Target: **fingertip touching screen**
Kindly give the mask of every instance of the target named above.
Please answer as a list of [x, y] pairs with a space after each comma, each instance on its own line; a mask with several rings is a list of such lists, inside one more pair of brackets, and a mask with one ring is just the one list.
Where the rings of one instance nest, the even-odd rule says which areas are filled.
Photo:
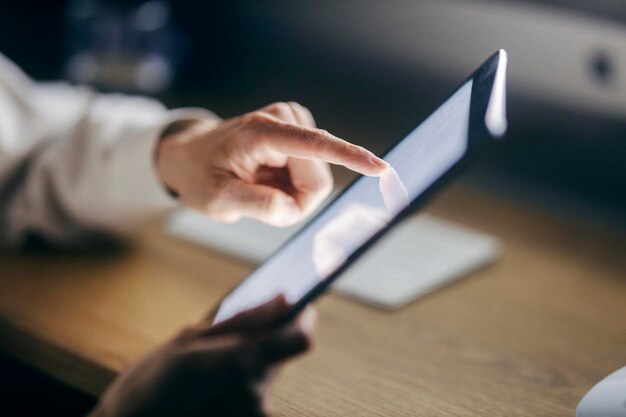
[[354, 253], [456, 164], [464, 155], [468, 147], [468, 138], [472, 84], [471, 78], [427, 119], [383, 157], [392, 166], [380, 177], [361, 177], [331, 204], [308, 224], [291, 240], [256, 270], [224, 299], [216, 314], [215, 323], [223, 321], [241, 312], [269, 301], [280, 294], [284, 294], [290, 303], [295, 304], [322, 281], [326, 279]]

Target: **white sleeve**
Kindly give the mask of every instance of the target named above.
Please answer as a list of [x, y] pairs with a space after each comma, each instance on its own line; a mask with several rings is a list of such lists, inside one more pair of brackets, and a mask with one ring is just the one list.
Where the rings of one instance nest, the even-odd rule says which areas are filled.
[[54, 243], [77, 243], [94, 231], [124, 233], [134, 226], [177, 206], [176, 200], [169, 195], [159, 181], [154, 165], [154, 150], [161, 132], [166, 125], [176, 120], [194, 118], [218, 118], [207, 110], [195, 109], [168, 111], [158, 102], [146, 98], [98, 94], [90, 90], [59, 83], [51, 84], [35, 83], [6, 58], [0, 55], [0, 245], [19, 246], [28, 236], [35, 235]]

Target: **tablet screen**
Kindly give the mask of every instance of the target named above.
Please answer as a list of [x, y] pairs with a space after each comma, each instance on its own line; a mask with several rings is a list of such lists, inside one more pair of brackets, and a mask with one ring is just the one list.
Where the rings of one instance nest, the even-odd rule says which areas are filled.
[[468, 138], [472, 84], [471, 78], [425, 121], [382, 158], [392, 166], [380, 177], [361, 177], [284, 246], [272, 256], [224, 299], [216, 314], [215, 322], [223, 321], [238, 313], [269, 301], [278, 295], [284, 294], [289, 302], [294, 304], [327, 278], [356, 251], [389, 223], [398, 214], [439, 179], [463, 157], [468, 147]]

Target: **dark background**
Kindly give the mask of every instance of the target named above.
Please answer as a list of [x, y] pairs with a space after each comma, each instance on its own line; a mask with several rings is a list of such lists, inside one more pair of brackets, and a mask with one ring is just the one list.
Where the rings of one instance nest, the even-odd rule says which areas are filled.
[[[175, 32], [176, 73], [173, 82], [155, 96], [171, 107], [200, 106], [210, 108], [222, 117], [228, 117], [278, 101], [295, 100], [311, 108], [320, 126], [348, 140], [362, 144], [380, 153], [392, 141], [406, 134], [431, 112], [461, 80], [451, 80], [428, 73], [393, 71], [383, 65], [377, 65], [375, 57], [365, 62], [347, 53], [325, 48], [266, 25], [249, 12], [252, 1], [210, 2], [178, 0], [171, 3], [172, 27]], [[550, 210], [577, 220], [623, 230], [626, 223], [626, 121], [530, 100], [514, 93], [509, 98], [510, 131], [507, 142], [467, 175], [463, 180], [511, 199], [523, 201], [538, 210]], [[68, 1], [0, 1], [0, 51], [18, 64], [31, 76], [40, 80], [58, 80], [66, 77], [64, 68], [68, 58]], [[43, 406], [47, 415], [80, 415], [90, 408], [94, 400], [0, 356], [1, 401], [0, 409], [14, 415], [39, 415]], [[532, 2], [561, 10], [570, 10], [621, 23], [626, 22], [626, 8], [621, 1], [537, 1]], [[120, 9], [136, 7], [139, 1], [108, 1]], [[102, 85], [93, 85], [104, 92], [113, 89]], [[476, 57], [477, 66], [486, 57]]]
[[[177, 51], [181, 57], [174, 82], [156, 96], [170, 106], [205, 106], [225, 118], [280, 100], [296, 100], [309, 107], [315, 115], [319, 125], [341, 137], [367, 146], [379, 152], [387, 148], [388, 143], [406, 134], [435, 107], [460, 80], [440, 79], [431, 73], [392, 71], [383, 65], [377, 65], [376, 56], [366, 62], [356, 59], [348, 53], [322, 47], [271, 27], [255, 18], [251, 5], [281, 3], [248, 1], [202, 2], [184, 0], [171, 3], [172, 19], [178, 33]], [[468, 177], [498, 192], [507, 192], [510, 197], [531, 200], [540, 205], [563, 210], [566, 214], [593, 221], [623, 224], [626, 205], [626, 122], [622, 119], [590, 114], [532, 100], [513, 94], [509, 98], [510, 140], [488, 161], [474, 170]], [[63, 66], [67, 58], [67, 0], [0, 2], [0, 51], [18, 63], [33, 77], [43, 80], [64, 78]], [[620, 1], [584, 1], [536, 0], [548, 8], [585, 14], [615, 22], [626, 22], [626, 9]], [[140, 1], [107, 1], [119, 8], [134, 8]], [[476, 57], [477, 64], [486, 57]]]

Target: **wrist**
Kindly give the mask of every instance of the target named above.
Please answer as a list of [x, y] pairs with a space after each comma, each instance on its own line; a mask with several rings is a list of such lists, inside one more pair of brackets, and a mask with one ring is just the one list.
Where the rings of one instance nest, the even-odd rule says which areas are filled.
[[162, 184], [171, 195], [178, 196], [179, 192], [177, 190], [171, 175], [172, 154], [176, 154], [177, 142], [176, 137], [191, 127], [201, 122], [201, 119], [184, 119], [174, 121], [166, 126], [161, 133], [155, 151], [155, 161], [156, 169]]
[[202, 121], [201, 119], [182, 119], [180, 120], [176, 120], [172, 122], [165, 126], [161, 133], [160, 138], [161, 141], [165, 140], [173, 136]]

